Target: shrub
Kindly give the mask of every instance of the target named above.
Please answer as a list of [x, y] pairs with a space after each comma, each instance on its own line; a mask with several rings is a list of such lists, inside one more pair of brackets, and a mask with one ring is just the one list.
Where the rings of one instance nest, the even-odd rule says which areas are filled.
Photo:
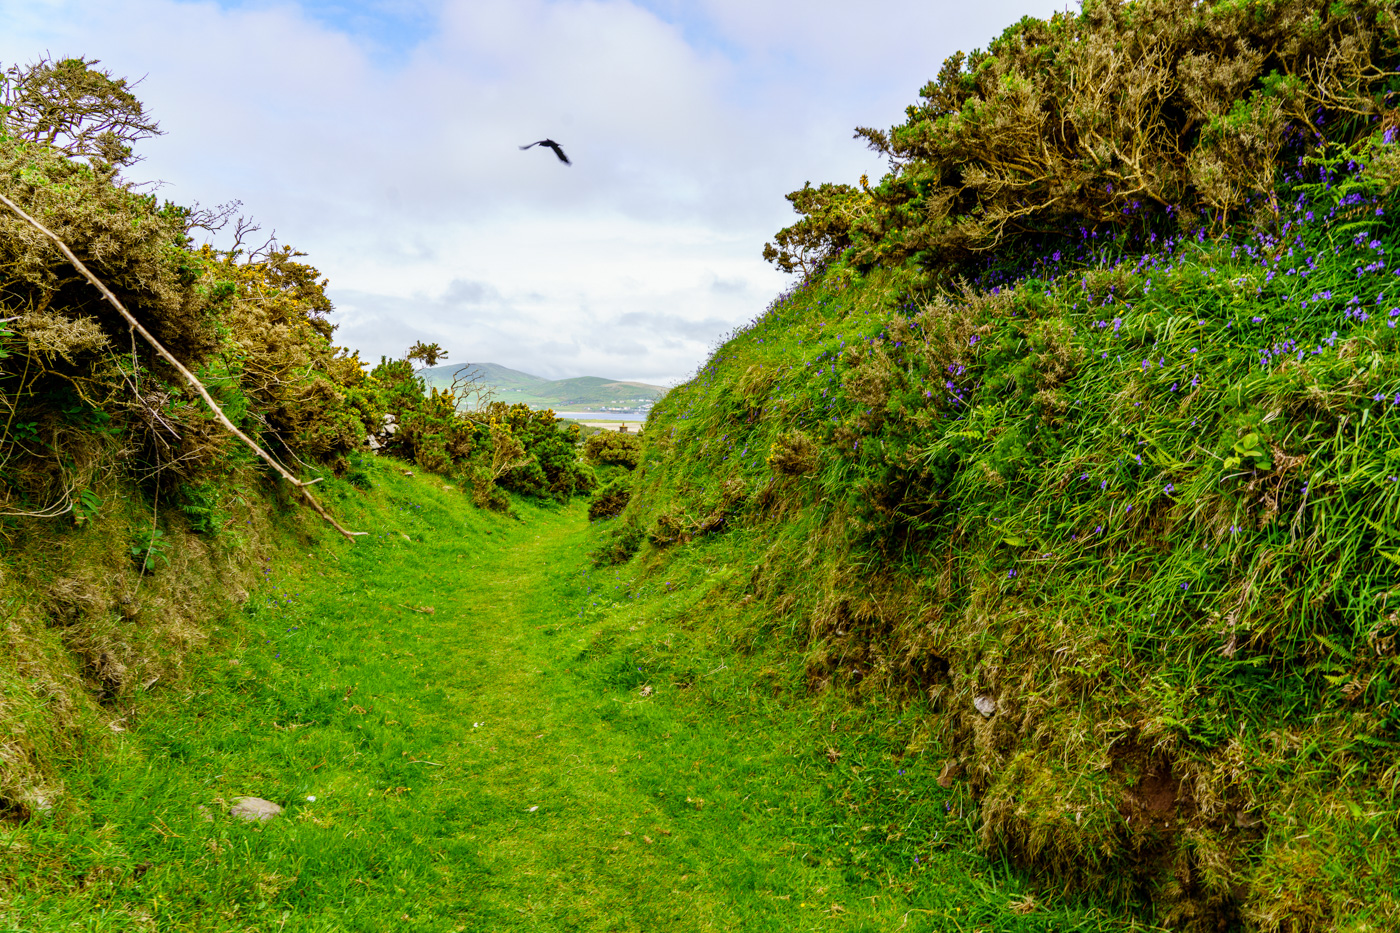
[[633, 469], [639, 461], [641, 444], [639, 435], [614, 431], [604, 431], [590, 436], [584, 443], [584, 456], [587, 461], [596, 465], [615, 465]]
[[590, 491], [594, 484], [594, 475], [578, 457], [579, 431], [578, 425], [561, 423], [551, 410], [532, 410], [524, 404], [509, 405], [494, 401], [483, 412], [497, 423], [506, 426], [521, 443], [525, 456], [533, 462], [533, 467], [524, 464], [504, 474], [503, 483], [518, 492], [567, 503], [573, 495]]
[[789, 476], [805, 475], [812, 472], [818, 467], [819, 448], [808, 436], [799, 431], [781, 433], [773, 442], [766, 462], [779, 474]]
[[673, 509], [659, 513], [646, 533], [646, 537], [654, 546], [663, 547], [684, 541], [689, 524], [681, 513]]
[[803, 219], [778, 233], [763, 255], [786, 271], [810, 273], [847, 250], [855, 263], [897, 265], [912, 257], [946, 282], [987, 261], [989, 247], [1020, 249], [1015, 242], [1071, 235], [1105, 237], [1208, 225], [1219, 231], [1235, 218], [1257, 216], [1277, 225], [1280, 214], [1274, 184], [1323, 141], [1352, 141], [1386, 110], [1396, 55], [1396, 25], [1388, 6], [1375, 0], [1267, 0], [1245, 3], [1186, 0], [1086, 0], [1081, 13], [1059, 12], [1047, 20], [1025, 17], [982, 51], [951, 56], [902, 123], [889, 130], [856, 129], [893, 167], [877, 186], [809, 185], [787, 196]]
[[626, 475], [619, 475], [596, 491], [588, 512], [590, 520], [596, 520], [615, 517], [622, 512], [630, 500], [631, 494], [630, 486], [631, 478]]
[[646, 539], [647, 535], [635, 518], [627, 518], [613, 524], [606, 532], [600, 545], [590, 554], [595, 566], [625, 563], [633, 557]]

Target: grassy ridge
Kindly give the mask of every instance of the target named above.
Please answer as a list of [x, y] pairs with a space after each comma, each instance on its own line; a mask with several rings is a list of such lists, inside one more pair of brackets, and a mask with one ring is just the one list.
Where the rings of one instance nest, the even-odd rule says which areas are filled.
[[631, 504], [613, 529], [612, 559], [642, 545], [647, 560], [665, 561], [710, 534], [732, 537], [724, 559], [751, 568], [735, 591], [769, 607], [759, 631], [781, 642], [817, 690], [834, 685], [878, 704], [907, 697], [930, 706], [926, 728], [949, 753], [939, 770], [978, 801], [980, 846], [1028, 868], [1051, 888], [1094, 889], [1127, 902], [1146, 897], [1182, 929], [1241, 923], [1263, 929], [1385, 928], [1400, 919], [1400, 862], [1396, 615], [1388, 603], [1400, 580], [1394, 549], [1400, 500], [1395, 458], [1400, 378], [1396, 337], [1400, 298], [1388, 260], [1400, 242], [1389, 216], [1388, 145], [1378, 137], [1363, 151], [1300, 165], [1280, 194], [1288, 209], [1276, 228], [1230, 237], [1168, 236], [1143, 254], [1086, 242], [1016, 257], [961, 293], [923, 293], [917, 269], [859, 271], [840, 262], [809, 278], [721, 347], [692, 381], [673, 390], [653, 413]]
[[[1147, 925], [1091, 907], [1041, 905], [1003, 865], [966, 854], [966, 797], [938, 785], [922, 717], [805, 695], [773, 650], [748, 639], [753, 619], [724, 595], [743, 570], [720, 562], [719, 548], [694, 547], [661, 578], [590, 567], [580, 552], [594, 536], [578, 505], [553, 510], [516, 502], [523, 521], [472, 508], [465, 497], [431, 475], [404, 476], [390, 460], [366, 464], [371, 490], [327, 480], [326, 499], [372, 536], [351, 544], [324, 536], [271, 553], [247, 607], [182, 683], [133, 704], [108, 753], [70, 762], [67, 799], [53, 812], [0, 831], [0, 930], [433, 930], [1147, 930]], [[237, 795], [264, 796], [288, 808], [275, 822], [251, 826], [223, 816], [224, 805]]]

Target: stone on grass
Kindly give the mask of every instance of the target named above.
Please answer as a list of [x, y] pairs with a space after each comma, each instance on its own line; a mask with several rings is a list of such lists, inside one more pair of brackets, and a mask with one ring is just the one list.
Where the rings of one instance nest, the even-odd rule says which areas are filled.
[[230, 809], [230, 815], [248, 821], [263, 821], [270, 820], [282, 813], [282, 807], [270, 801], [255, 797], [239, 797], [233, 799], [233, 805]]
[[996, 700], [990, 695], [983, 694], [974, 697], [973, 704], [977, 711], [984, 717], [990, 718], [996, 711]]

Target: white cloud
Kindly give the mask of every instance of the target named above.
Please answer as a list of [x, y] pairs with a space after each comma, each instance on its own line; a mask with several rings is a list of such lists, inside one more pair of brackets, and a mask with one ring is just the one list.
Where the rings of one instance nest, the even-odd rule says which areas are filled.
[[[850, 137], [854, 125], [894, 123], [949, 53], [982, 45], [1025, 12], [1051, 13], [1053, 3], [873, 3], [637, 0], [377, 0], [335, 4], [179, 2], [175, 0], [38, 0], [0, 7], [0, 62], [28, 61], [44, 53], [95, 56], [118, 75], [148, 76], [138, 90], [169, 134], [144, 145], [135, 175], [165, 180], [164, 197], [208, 204], [235, 198], [330, 278], [342, 339], [372, 361], [421, 339], [446, 345], [455, 360], [487, 360], [547, 376], [600, 375], [668, 382], [692, 373], [719, 336], [758, 313], [787, 281], [759, 258], [763, 242], [793, 217], [782, 195], [807, 181], [846, 180], [883, 166]], [[547, 150], [516, 147], [546, 136], [559, 140], [575, 163], [565, 167]]]

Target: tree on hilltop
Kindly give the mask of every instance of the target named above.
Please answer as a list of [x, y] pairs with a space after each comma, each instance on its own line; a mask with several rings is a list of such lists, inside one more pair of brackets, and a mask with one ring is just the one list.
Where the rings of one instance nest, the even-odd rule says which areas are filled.
[[110, 72], [93, 68], [100, 60], [80, 57], [57, 60], [45, 57], [29, 65], [12, 65], [0, 73], [0, 135], [52, 147], [70, 158], [85, 157], [108, 166], [123, 167], [139, 161], [132, 148], [136, 141], [162, 134], [159, 126], [132, 92], [126, 78], [114, 78]]
[[423, 368], [430, 368], [436, 366], [438, 362], [446, 359], [449, 354], [436, 342], [428, 344], [418, 341], [408, 349], [406, 360], [419, 362]]

